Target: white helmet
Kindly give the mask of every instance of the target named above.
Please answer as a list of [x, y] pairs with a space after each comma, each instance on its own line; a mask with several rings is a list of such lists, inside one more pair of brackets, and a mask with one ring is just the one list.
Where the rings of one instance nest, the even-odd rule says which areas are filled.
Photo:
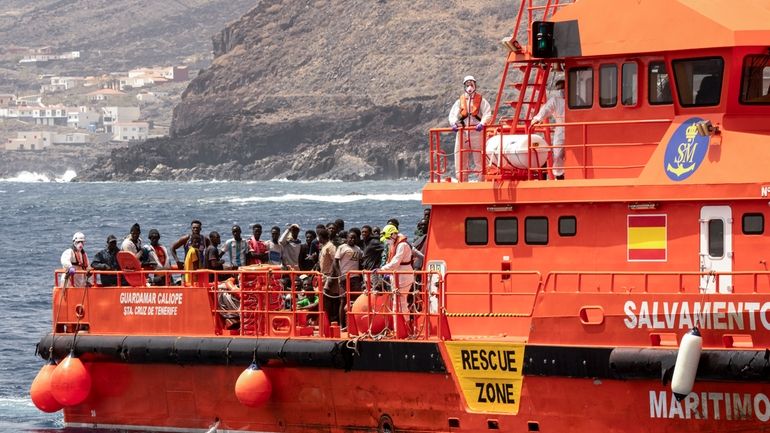
[[463, 80], [463, 85], [468, 81], [474, 81], [472, 82], [476, 83], [476, 79], [471, 75], [467, 75], [469, 76], [465, 76]]
[[73, 236], [72, 242], [74, 243], [79, 242], [85, 242], [85, 235], [81, 232], [76, 232]]

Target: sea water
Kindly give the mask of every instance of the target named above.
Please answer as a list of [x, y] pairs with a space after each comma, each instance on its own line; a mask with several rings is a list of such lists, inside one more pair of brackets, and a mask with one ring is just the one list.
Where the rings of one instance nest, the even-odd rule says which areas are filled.
[[[144, 240], [149, 229], [156, 228], [161, 232], [161, 243], [168, 246], [188, 231], [192, 219], [203, 221], [203, 232], [218, 231], [223, 241], [229, 238], [232, 224], [240, 224], [245, 237], [250, 236], [252, 223], [263, 225], [263, 240], [269, 238], [270, 227], [298, 223], [304, 231], [342, 217], [346, 228], [359, 227], [364, 224], [383, 227], [390, 217], [400, 220], [402, 231], [412, 238], [416, 224], [422, 215], [421, 195], [422, 181], [341, 182], [327, 181], [297, 182], [284, 181], [242, 182], [201, 181], [197, 182], [67, 183], [69, 175], [53, 178], [31, 174], [0, 181], [0, 327], [0, 432], [43, 432], [63, 430], [62, 413], [48, 414], [38, 411], [29, 399], [29, 387], [43, 362], [35, 353], [35, 345], [51, 328], [51, 298], [54, 269], [58, 267], [62, 251], [70, 246], [73, 233], [80, 231], [86, 235], [86, 251], [91, 259], [105, 244], [107, 235], [113, 234], [120, 239], [126, 236], [132, 223], [140, 223]], [[66, 429], [71, 432], [84, 430]]]

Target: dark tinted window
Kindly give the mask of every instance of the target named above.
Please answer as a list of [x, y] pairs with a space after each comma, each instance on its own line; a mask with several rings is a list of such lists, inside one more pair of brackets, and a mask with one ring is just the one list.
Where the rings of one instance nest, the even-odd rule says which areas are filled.
[[576, 232], [576, 217], [572, 216], [563, 216], [559, 218], [558, 222], [559, 236], [575, 236]]
[[709, 256], [716, 258], [724, 256], [724, 221], [720, 219], [714, 219], [708, 221], [708, 237], [709, 235], [708, 244]]
[[763, 214], [744, 214], [742, 218], [742, 230], [743, 234], [763, 234], [764, 230], [764, 218]]
[[637, 105], [638, 99], [638, 64], [635, 62], [631, 62], [627, 63], [624, 63], [622, 67], [622, 86], [621, 95], [622, 105], [631, 106]]
[[592, 106], [593, 102], [593, 69], [589, 67], [574, 68], [569, 71], [568, 78], [568, 104], [570, 108], [588, 108]]
[[660, 61], [661, 62], [650, 62], [648, 66], [648, 100], [651, 105], [671, 104], [673, 100], [672, 95], [669, 76], [664, 62]]
[[744, 59], [741, 88], [740, 102], [746, 104], [770, 104], [770, 64], [770, 56], [766, 55], [749, 55]]
[[723, 58], [702, 59], [676, 60], [672, 62], [673, 71], [675, 76], [678, 96], [681, 105], [685, 107], [698, 106], [712, 106], [719, 105], [722, 87], [723, 63]]
[[599, 84], [600, 88], [600, 106], [605, 107], [612, 107], [617, 104], [618, 80], [618, 73], [617, 66], [613, 64], [614, 65], [600, 65], [600, 72]]
[[468, 218], [465, 222], [465, 236], [466, 244], [471, 245], [486, 245], [488, 242], [488, 223], [486, 218]]
[[515, 217], [502, 217], [495, 219], [495, 243], [502, 245], [513, 245], [518, 243], [518, 219]]
[[548, 219], [545, 217], [527, 217], [525, 220], [525, 241], [527, 244], [538, 245], [544, 245], [548, 243]]

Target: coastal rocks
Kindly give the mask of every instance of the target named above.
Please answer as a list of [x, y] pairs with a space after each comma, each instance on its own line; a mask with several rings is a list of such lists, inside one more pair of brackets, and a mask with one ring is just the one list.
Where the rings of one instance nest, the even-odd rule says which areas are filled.
[[[472, 72], [479, 80], [480, 91], [493, 103], [503, 54], [497, 42], [501, 35], [509, 34], [515, 8], [506, 0], [480, 0], [471, 5], [461, 1], [439, 2], [416, 0], [407, 8], [399, 8], [386, 1], [339, 0], [313, 1], [264, 0], [213, 38], [215, 61], [189, 84], [174, 112], [170, 136], [152, 140], [113, 152], [82, 176], [81, 180], [198, 179], [383, 179], [424, 176], [428, 170], [428, 128], [447, 125], [446, 114], [461, 90], [461, 77]], [[460, 42], [457, 35], [472, 35]]]

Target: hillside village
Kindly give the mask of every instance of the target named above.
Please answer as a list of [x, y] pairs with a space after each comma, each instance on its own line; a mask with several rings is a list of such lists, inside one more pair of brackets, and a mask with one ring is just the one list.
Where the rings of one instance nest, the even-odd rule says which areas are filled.
[[82, 173], [101, 156], [145, 139], [169, 134], [173, 110], [191, 79], [212, 61], [212, 37], [227, 24], [255, 6], [257, 0], [185, 0], [181, 2], [168, 2], [161, 0], [34, 0], [3, 0], [0, 10], [0, 179], [13, 177], [23, 171], [40, 173], [52, 178], [69, 169]]
[[[125, 72], [117, 72], [95, 76], [66, 76], [43, 74], [38, 76], [39, 91], [20, 94], [0, 94], [0, 126], [5, 132], [0, 132], [5, 151], [43, 151], [56, 145], [81, 145], [86, 146], [97, 143], [142, 141], [152, 137], [165, 136], [168, 132], [170, 110], [185, 84], [189, 79], [188, 66], [177, 66], [136, 68]], [[29, 63], [63, 61], [76, 61], [79, 55], [72, 57], [53, 52], [48, 46], [14, 53], [23, 54], [19, 64]]]

